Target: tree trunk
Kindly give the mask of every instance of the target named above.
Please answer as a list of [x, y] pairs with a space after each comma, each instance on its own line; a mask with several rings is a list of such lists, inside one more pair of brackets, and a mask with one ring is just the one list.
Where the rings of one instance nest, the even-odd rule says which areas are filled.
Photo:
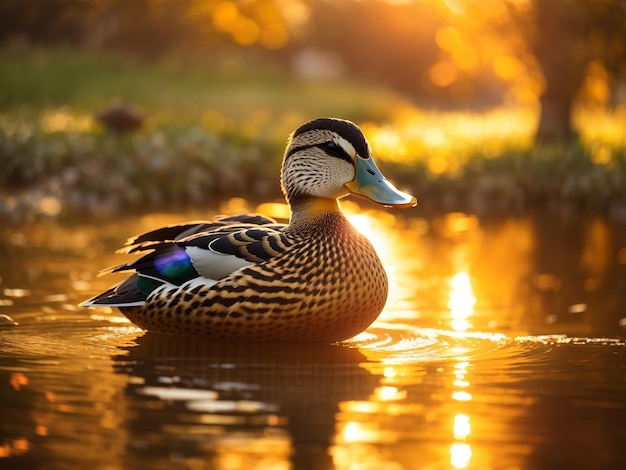
[[541, 113], [535, 141], [542, 143], [574, 138], [576, 134], [572, 126], [572, 113], [573, 103], [584, 79], [588, 57], [586, 51], [587, 34], [589, 26], [583, 3], [560, 0], [535, 0], [536, 25], [535, 36], [533, 43], [534, 54], [543, 73], [546, 85], [545, 93], [540, 97]]
[[565, 96], [561, 93], [551, 93], [549, 88], [540, 99], [541, 110], [539, 122], [535, 137], [536, 143], [548, 143], [563, 140], [568, 140], [576, 138], [577, 134], [572, 125], [572, 111], [574, 96]]

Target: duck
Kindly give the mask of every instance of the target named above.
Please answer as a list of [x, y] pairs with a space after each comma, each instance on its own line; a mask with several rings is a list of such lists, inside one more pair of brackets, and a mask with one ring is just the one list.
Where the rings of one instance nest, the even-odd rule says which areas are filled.
[[205, 337], [217, 341], [299, 342], [338, 343], [361, 333], [379, 316], [386, 302], [388, 290], [388, 280], [383, 264], [369, 240], [352, 226], [340, 207], [340, 199], [350, 195], [365, 199], [386, 207], [409, 208], [418, 204], [415, 197], [396, 188], [383, 175], [375, 163], [370, 146], [361, 129], [351, 121], [324, 117], [307, 121], [289, 135], [281, 166], [280, 181], [282, 191], [290, 210], [289, 223], [282, 224], [262, 214], [240, 214], [164, 227], [130, 238], [119, 252], [141, 256], [133, 261], [106, 269], [104, 273], [131, 272], [128, 278], [104, 292], [82, 303], [83, 307], [115, 307], [133, 323], [144, 330]]

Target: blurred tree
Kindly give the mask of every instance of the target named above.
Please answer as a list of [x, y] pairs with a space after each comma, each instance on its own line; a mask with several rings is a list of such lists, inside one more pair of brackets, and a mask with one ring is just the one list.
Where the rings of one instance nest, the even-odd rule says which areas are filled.
[[78, 0], [1, 0], [0, 5], [0, 43], [9, 41], [22, 40], [38, 44], [45, 44], [57, 42], [74, 42], [82, 40], [90, 28], [99, 21], [99, 18], [108, 2], [100, 0], [89, 2]]
[[544, 141], [573, 137], [572, 112], [576, 100], [582, 96], [609, 103], [610, 91], [626, 74], [626, 0], [424, 0], [404, 1], [382, 0], [84, 0], [1, 0], [0, 5], [0, 42], [8, 42], [16, 38], [39, 44], [59, 42], [115, 49], [150, 57], [168, 54], [208, 54], [212, 56], [244, 47], [254, 52], [282, 50], [271, 57], [287, 67], [304, 50], [322, 51], [304, 57], [313, 58], [331, 58], [336, 68], [358, 78], [368, 78], [388, 84], [416, 99], [422, 105], [477, 107], [495, 106], [502, 101], [526, 104], [539, 102], [542, 108], [536, 139]]
[[626, 76], [626, 5], [623, 0], [534, 0], [534, 28], [529, 42], [545, 79], [545, 92], [540, 96], [541, 113], [537, 134], [538, 141], [550, 141], [575, 136], [572, 126], [572, 108], [584, 82], [589, 64], [595, 61], [601, 62], [610, 73], [606, 77], [614, 87], [620, 78]]
[[213, 50], [230, 44], [238, 46], [260, 46], [267, 49], [273, 49], [284, 46], [290, 38], [286, 15], [294, 12], [293, 2], [286, 6], [281, 6], [279, 0], [256, 0], [238, 1], [216, 0], [81, 0], [3, 0], [0, 4], [0, 43], [18, 39], [37, 44], [63, 43], [77, 45], [87, 45], [117, 49], [149, 56], [158, 56], [174, 51], [179, 52], [184, 50], [199, 51]]
[[457, 38], [443, 30], [438, 31], [438, 44], [449, 60], [457, 67], [463, 68], [468, 56], [463, 46], [471, 43], [484, 67], [492, 67], [498, 80], [508, 83], [515, 101], [525, 103], [538, 99], [541, 111], [536, 137], [537, 141], [545, 142], [576, 137], [572, 124], [572, 111], [583, 87], [590, 82], [586, 80], [589, 70], [596, 72], [600, 69], [606, 71], [604, 75], [596, 73], [595, 84], [603, 77], [606, 86], [614, 88], [626, 74], [626, 3], [622, 0], [486, 0], [478, 2], [444, 0], [449, 10], [449, 21]]

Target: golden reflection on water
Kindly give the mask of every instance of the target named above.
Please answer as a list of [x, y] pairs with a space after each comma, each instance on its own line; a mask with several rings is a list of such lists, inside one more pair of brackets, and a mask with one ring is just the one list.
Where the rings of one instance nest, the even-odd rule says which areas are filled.
[[[470, 444], [466, 441], [471, 434], [470, 415], [470, 407], [468, 404], [464, 409], [464, 413], [458, 412], [454, 415], [452, 429], [452, 435], [453, 441], [450, 447], [450, 464], [456, 468], [465, 468], [469, 465], [472, 455], [472, 450]], [[452, 400], [463, 402], [470, 402], [472, 398], [471, 394], [467, 391], [470, 387], [470, 383], [467, 377], [468, 369], [471, 365], [469, 361], [461, 360], [454, 365], [453, 380], [452, 386], [454, 391], [451, 396]]]
[[[520, 332], [541, 333], [573, 324], [580, 332], [594, 325], [588, 313], [601, 298], [613, 271], [626, 265], [626, 250], [603, 220], [592, 221], [579, 233], [570, 265], [580, 269], [578, 292], [598, 296], [567, 303], [560, 318], [545, 319], [543, 311], [557, 312], [554, 301], [572, 282], [569, 269], [556, 270], [554, 258], [560, 253], [528, 218], [510, 219], [489, 228], [475, 216], [457, 213], [428, 220], [395, 212], [365, 211], [346, 201], [344, 206], [352, 223], [371, 240], [385, 264], [390, 284], [387, 306], [376, 323], [353, 341], [360, 358], [350, 365], [368, 379], [354, 386], [352, 374], [340, 397], [323, 402], [330, 420], [328, 457], [338, 469], [370, 468], [394, 470], [419, 466], [415, 453], [424, 454], [424, 467], [482, 468], [498, 450], [500, 436], [515, 441], [514, 420], [521, 420], [540, 400], [534, 397], [487, 387], [476, 370], [480, 354], [496, 349]], [[125, 467], [129, 442], [154, 449], [181, 442], [194, 450], [186, 454], [173, 452], [162, 461], [199, 469], [208, 457], [219, 468], [290, 468], [299, 445], [288, 427], [293, 414], [284, 410], [286, 403], [253, 396], [237, 399], [201, 381], [196, 389], [177, 385], [176, 378], [187, 365], [169, 363], [175, 355], [151, 351], [146, 357], [130, 358], [143, 334], [114, 310], [83, 311], [74, 307], [79, 301], [117, 281], [94, 276], [98, 268], [127, 260], [112, 251], [128, 235], [189, 219], [187, 215], [153, 214], [136, 219], [124, 229], [117, 224], [67, 229], [51, 224], [11, 234], [6, 252], [10, 266], [22, 266], [27, 246], [31, 257], [45, 259], [45, 263], [29, 262], [28, 273], [1, 271], [0, 308], [15, 308], [28, 334], [19, 336], [21, 330], [4, 330], [15, 335], [14, 344], [0, 343], [0, 353], [27, 358], [29, 366], [7, 369], [5, 385], [21, 401], [38, 397], [32, 408], [3, 408], [14, 422], [27, 423], [0, 445], [0, 458], [34, 453], [42, 441], [55, 455], [76, 456], [89, 446], [91, 456], [106, 455], [112, 469]], [[245, 368], [258, 357], [225, 366], [243, 384], [262, 378], [266, 387], [286, 388], [307, 374], [297, 374], [299, 363], [283, 365], [284, 355], [269, 364], [284, 373], [284, 381]], [[146, 382], [146, 364], [157, 356], [167, 359], [154, 368], [159, 375], [157, 384]], [[291, 396], [295, 403], [311, 405], [306, 394], [320, 381], [312, 380]], [[532, 443], [516, 444], [514, 464], [521, 468], [524, 455], [532, 452]], [[259, 211], [283, 218], [286, 207], [280, 203], [261, 206]], [[505, 371], [489, 377], [513, 386], [520, 378]], [[223, 206], [225, 212], [248, 210], [246, 201], [234, 200]], [[142, 434], [144, 417], [159, 430]], [[200, 373], [189, 373], [195, 379], [211, 371], [204, 363]], [[493, 403], [500, 404], [499, 415], [493, 416]], [[572, 241], [561, 237], [559, 243]]]
[[[453, 468], [464, 469], [472, 463], [473, 451], [470, 441], [472, 430], [472, 395], [468, 372], [472, 362], [465, 356], [466, 349], [455, 346], [453, 341], [449, 351], [459, 351], [448, 383], [445, 387], [450, 390], [450, 396], [437, 398], [441, 403], [436, 414], [428, 415], [426, 405], [407, 401], [408, 393], [401, 383], [412, 385], [420, 383], [432, 373], [401, 361], [382, 368], [367, 362], [361, 366], [380, 377], [380, 386], [374, 389], [367, 402], [345, 402], [340, 404], [335, 442], [332, 452], [336, 468], [405, 468], [407, 459], [381, 450], [381, 444], [398, 446], [403, 439], [411, 435], [411, 429], [401, 429], [401, 417], [414, 416], [429, 420], [452, 413], [448, 434], [449, 444], [449, 463]], [[413, 232], [394, 229], [398, 222], [393, 215], [363, 212], [353, 213], [348, 205], [348, 216], [353, 225], [370, 239], [385, 263], [390, 285], [387, 305], [377, 323], [392, 321], [416, 321], [420, 316], [420, 310], [414, 305], [406, 306], [405, 299], [415, 299], [415, 293], [419, 288], [420, 272], [429, 269], [448, 279], [447, 290], [430, 292], [429, 303], [441, 306], [442, 326], [460, 335], [474, 328], [471, 319], [478, 301], [469, 271], [475, 256], [472, 246], [480, 235], [480, 225], [476, 217], [458, 213], [450, 214], [435, 222], [436, 227], [451, 244], [447, 253], [436, 260], [438, 264], [423, 265], [424, 259], [434, 261], [424, 236], [434, 229], [426, 220], [412, 226], [419, 228]], [[399, 420], [395, 425], [388, 422], [395, 417]], [[438, 376], [445, 371], [437, 368]], [[438, 294], [440, 299], [433, 298]]]
[[473, 292], [470, 280], [469, 274], [465, 272], [459, 272], [453, 276], [450, 282], [451, 289], [450, 289], [448, 305], [450, 310], [451, 326], [454, 331], [461, 332], [466, 331], [472, 326], [468, 319], [473, 314], [476, 301]]
[[[348, 205], [349, 218], [373, 243], [386, 266], [390, 283], [388, 302], [378, 321], [355, 340], [367, 343], [361, 350], [370, 361], [360, 366], [380, 379], [379, 386], [373, 389], [367, 401], [340, 403], [332, 455], [338, 468], [359, 468], [373, 462], [376, 468], [403, 468], [411, 466], [402, 452], [404, 440], [418, 443], [421, 438], [407, 422], [408, 417], [427, 423], [436, 438], [447, 442], [445, 450], [447, 463], [453, 468], [480, 468], [494, 464], [498, 436], [515, 433], [527, 412], [540, 403], [537, 397], [511, 394], [502, 396], [486, 391], [484, 381], [477, 390], [471, 377], [478, 346], [474, 340], [503, 344], [527, 332], [570, 332], [593, 336], [594, 326], [603, 321], [613, 321], [612, 331], [618, 332], [614, 306], [609, 308], [604, 296], [620, 303], [619, 290], [606, 288], [623, 274], [624, 241], [606, 220], [595, 218], [584, 222], [551, 218], [544, 220], [522, 217], [503, 220], [492, 226], [484, 225], [477, 217], [458, 213], [426, 221], [405, 221], [401, 216], [362, 211], [353, 216]], [[439, 349], [430, 358], [434, 361], [451, 361], [433, 370], [419, 362], [411, 348], [427, 349], [426, 342], [420, 344], [394, 335], [393, 325], [434, 326], [445, 338], [438, 338]], [[534, 452], [533, 442], [511, 444], [511, 452], [522, 461]], [[496, 417], [484, 412], [484, 407], [495, 400], [516, 405]], [[414, 386], [424, 387], [433, 382], [441, 384], [436, 392], [416, 400]], [[495, 379], [513, 383], [518, 379], [504, 371]], [[391, 337], [377, 336], [377, 327], [390, 332]], [[405, 353], [388, 354], [403, 348]], [[590, 302], [596, 301], [593, 315]], [[439, 448], [439, 459], [445, 453]]]
[[453, 433], [455, 439], [466, 439], [469, 435], [471, 433], [470, 418], [467, 414], [460, 413], [454, 416]]
[[453, 467], [458, 468], [465, 468], [469, 465], [472, 455], [471, 447], [467, 444], [463, 443], [456, 443], [451, 446], [450, 451], [450, 462]]

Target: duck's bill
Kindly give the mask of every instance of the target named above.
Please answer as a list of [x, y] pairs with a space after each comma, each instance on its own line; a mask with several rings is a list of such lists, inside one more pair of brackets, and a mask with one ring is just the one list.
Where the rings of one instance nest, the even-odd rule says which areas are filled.
[[381, 205], [404, 208], [414, 207], [417, 203], [417, 199], [413, 196], [396, 189], [382, 174], [375, 164], [374, 159], [370, 156], [368, 159], [356, 158], [356, 176], [354, 180], [345, 185], [351, 194], [365, 198]]

